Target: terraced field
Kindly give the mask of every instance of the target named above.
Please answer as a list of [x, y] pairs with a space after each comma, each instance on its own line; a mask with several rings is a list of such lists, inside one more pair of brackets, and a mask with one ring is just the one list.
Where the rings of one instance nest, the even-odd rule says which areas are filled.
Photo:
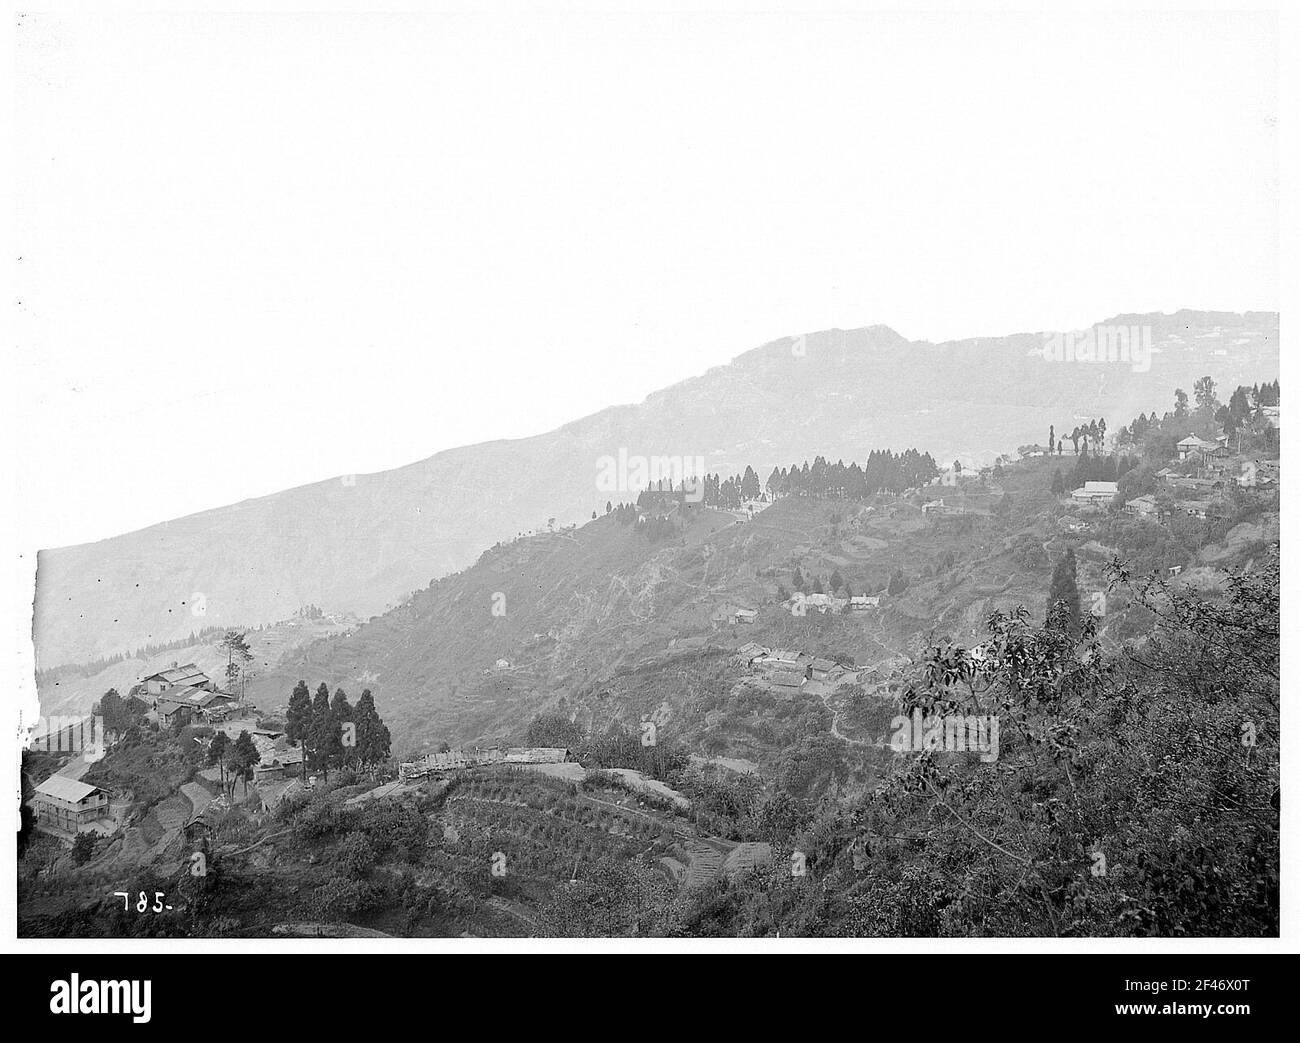
[[717, 847], [699, 840], [689, 840], [685, 846], [689, 859], [685, 882], [686, 888], [695, 888], [707, 885], [715, 879], [722, 868], [725, 856]]
[[683, 817], [637, 808], [633, 796], [618, 790], [590, 794], [533, 772], [506, 772], [465, 777], [457, 781], [432, 819], [436, 822], [431, 845], [431, 865], [483, 887], [490, 883], [493, 857], [504, 856], [503, 874], [516, 897], [526, 893], [536, 902], [553, 888], [583, 877], [584, 869], [608, 857], [620, 862], [636, 861], [657, 869], [677, 887], [696, 888], [769, 862], [773, 856], [769, 844], [733, 842], [699, 835]]
[[746, 842], [736, 846], [727, 857], [722, 866], [723, 873], [730, 876], [738, 873], [757, 868], [770, 863], [772, 859], [772, 848], [770, 844], [764, 843]]

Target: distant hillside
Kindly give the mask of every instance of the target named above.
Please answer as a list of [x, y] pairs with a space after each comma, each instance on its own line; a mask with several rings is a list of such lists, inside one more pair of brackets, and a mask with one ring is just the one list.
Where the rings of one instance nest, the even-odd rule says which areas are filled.
[[524, 531], [577, 522], [621, 496], [597, 487], [597, 460], [620, 453], [704, 459], [706, 470], [726, 475], [748, 464], [765, 469], [818, 454], [862, 460], [872, 448], [917, 446], [943, 461], [981, 462], [1027, 439], [1045, 441], [1048, 425], [1097, 416], [1111, 417], [1112, 426], [1167, 401], [1169, 389], [1209, 373], [1224, 387], [1278, 376], [1278, 315], [1180, 312], [1173, 315], [1117, 316], [1108, 323], [1153, 327], [1151, 366], [1048, 361], [1041, 355], [1046, 335], [1035, 333], [943, 343], [913, 342], [882, 326], [777, 340], [633, 405], [613, 407], [540, 436], [453, 449], [394, 471], [337, 478], [169, 522], [93, 544], [41, 552], [39, 559], [34, 630], [38, 667], [48, 668], [182, 637], [206, 625], [251, 625], [285, 618], [306, 602], [369, 616], [439, 576], [468, 565], [488, 546]]
[[[305, 645], [256, 678], [249, 693], [266, 710], [283, 704], [297, 679], [343, 687], [352, 697], [370, 687], [402, 753], [439, 741], [521, 740], [528, 721], [541, 710], [556, 710], [597, 733], [615, 721], [634, 732], [638, 721], [649, 715], [691, 747], [762, 762], [779, 753], [779, 741], [717, 729], [717, 715], [745, 674], [729, 662], [730, 652], [746, 641], [846, 656], [881, 683], [933, 636], [976, 640], [990, 612], [1025, 605], [1042, 620], [1052, 563], [1070, 546], [1077, 549], [1081, 602], [1087, 610], [1107, 584], [1105, 569], [1113, 553], [1124, 553], [1138, 568], [1205, 561], [1204, 583], [1221, 583], [1221, 569], [1241, 565], [1279, 539], [1275, 502], [1243, 523], [1225, 522], [1223, 539], [1188, 521], [1187, 535], [1177, 538], [1157, 526], [1113, 515], [1069, 530], [1070, 509], [1048, 491], [1058, 460], [1029, 459], [992, 478], [865, 503], [789, 497], [745, 521], [728, 512], [702, 510], [668, 539], [651, 543], [640, 529], [607, 515], [570, 533], [533, 537], [491, 550], [468, 570], [439, 580], [400, 607], [346, 634]], [[810, 582], [842, 578], [856, 594], [882, 594], [879, 606], [861, 613], [796, 616], [777, 602], [792, 589], [795, 568]], [[1101, 634], [1110, 643], [1139, 633], [1114, 595]], [[920, 505], [936, 491], [961, 515], [923, 518]], [[737, 624], [722, 618], [739, 606], [758, 610], [754, 624]], [[1201, 583], [1199, 569], [1187, 568], [1186, 582]]]

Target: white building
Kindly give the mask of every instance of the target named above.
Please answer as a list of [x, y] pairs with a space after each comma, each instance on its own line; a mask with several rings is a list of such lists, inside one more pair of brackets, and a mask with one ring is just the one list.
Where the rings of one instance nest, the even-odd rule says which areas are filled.
[[1083, 487], [1072, 492], [1071, 497], [1074, 502], [1082, 504], [1104, 505], [1112, 500], [1118, 491], [1117, 482], [1109, 481], [1087, 481]]

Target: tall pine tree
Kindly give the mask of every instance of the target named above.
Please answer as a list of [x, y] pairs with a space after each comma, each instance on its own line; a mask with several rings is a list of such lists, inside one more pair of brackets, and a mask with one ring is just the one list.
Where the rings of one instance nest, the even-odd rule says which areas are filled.
[[312, 767], [323, 771], [324, 777], [328, 780], [328, 757], [331, 746], [330, 692], [326, 683], [322, 682], [317, 689], [311, 705], [310, 744], [312, 755]]
[[349, 702], [343, 689], [339, 687], [335, 692], [330, 704], [330, 714], [331, 722], [329, 758], [340, 768], [356, 759], [356, 742], [344, 746], [344, 725], [349, 722], [355, 723], [355, 711]]
[[1065, 616], [1062, 620], [1072, 635], [1078, 632], [1080, 616], [1080, 598], [1077, 582], [1077, 563], [1073, 548], [1068, 548], [1054, 569], [1050, 584], [1047, 607], [1047, 617], [1050, 623], [1058, 609], [1058, 603], [1063, 603]]
[[[253, 768], [260, 762], [260, 756], [248, 730], [243, 730], [234, 744], [231, 753], [231, 764], [234, 774], [234, 778], [242, 779], [244, 794], [247, 795], [248, 780], [252, 777]], [[233, 777], [231, 785], [233, 793]]]
[[377, 713], [372, 692], [368, 689], [364, 689], [353, 712], [357, 728], [357, 759], [364, 766], [372, 766], [386, 759], [389, 755], [391, 744], [391, 737], [387, 727]]
[[301, 770], [305, 780], [309, 751], [309, 744], [311, 736], [311, 698], [309, 690], [304, 680], [300, 680], [295, 687], [290, 698], [286, 718], [286, 733], [289, 741], [299, 743], [302, 754]]

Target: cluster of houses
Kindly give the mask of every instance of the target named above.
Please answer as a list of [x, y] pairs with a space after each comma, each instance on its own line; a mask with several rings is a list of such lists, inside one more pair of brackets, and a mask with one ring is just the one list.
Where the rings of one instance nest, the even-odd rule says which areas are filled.
[[[853, 612], [864, 611], [879, 607], [882, 595], [854, 595], [844, 598], [825, 593], [806, 594], [797, 591], [791, 598], [781, 604], [795, 616], [804, 616], [811, 610], [821, 614], [848, 611]], [[757, 620], [758, 612], [752, 608], [726, 606], [714, 612], [711, 619], [714, 624], [753, 625]]]
[[480, 766], [549, 764], [570, 762], [575, 759], [573, 751], [567, 748], [533, 747], [498, 747], [458, 749], [429, 754], [418, 761], [401, 763], [399, 770], [401, 780], [408, 781]]
[[809, 680], [834, 683], [844, 677], [847, 671], [839, 663], [799, 650], [773, 649], [751, 642], [738, 649], [735, 655], [737, 660], [755, 675], [769, 682], [774, 689], [792, 692], [798, 690]]
[[[1173, 493], [1175, 511], [1200, 519], [1215, 518], [1222, 508], [1222, 490], [1231, 483], [1243, 488], [1278, 489], [1280, 477], [1279, 461], [1233, 456], [1222, 444], [1207, 452], [1192, 447], [1191, 455], [1182, 457], [1195, 465], [1197, 473], [1185, 474], [1175, 468], [1167, 467], [1157, 472], [1157, 480]], [[1123, 509], [1126, 514], [1143, 519], [1160, 520], [1161, 507], [1155, 494], [1146, 494], [1126, 502]], [[1185, 443], [1196, 442], [1203, 446], [1215, 444], [1192, 438], [1180, 443], [1180, 452]]]
[[[1235, 480], [1241, 485], [1268, 484], [1262, 480], [1261, 470], [1272, 470], [1271, 481], [1276, 484], [1278, 461], [1253, 458], [1248, 454], [1235, 453], [1228, 444], [1229, 440], [1225, 434], [1209, 442], [1196, 436], [1187, 436], [1176, 445], [1179, 462], [1194, 469], [1196, 477], [1213, 481]], [[1171, 467], [1160, 471], [1161, 476], [1177, 474]]]
[[865, 611], [879, 607], [882, 595], [854, 595], [844, 598], [825, 593], [806, 594], [797, 591], [790, 599], [782, 603], [794, 616], [804, 616], [812, 610], [821, 614], [847, 611], [852, 612]]
[[152, 700], [151, 712], [162, 727], [199, 720], [209, 723], [220, 723], [229, 717], [237, 701], [234, 697], [222, 691], [193, 663], [152, 674], [142, 680], [140, 686], [141, 693]]
[[1194, 460], [1198, 458], [1206, 461], [1226, 459], [1231, 456], [1231, 451], [1226, 445], [1227, 440], [1225, 436], [1213, 441], [1205, 440], [1191, 434], [1177, 443], [1176, 448], [1179, 461], [1185, 461]]
[[[121, 736], [115, 733], [105, 733], [99, 719], [89, 715], [52, 719], [43, 727], [38, 725], [30, 748], [53, 753], [81, 753], [81, 757], [36, 786], [30, 802], [37, 830], [69, 840], [81, 832], [114, 833], [118, 827], [110, 811], [110, 795], [103, 789], [81, 781], [78, 775]], [[164, 726], [199, 719], [210, 723], [227, 719], [236, 699], [218, 690], [211, 680], [193, 664], [178, 665], [143, 678], [134, 693], [152, 704], [147, 716]]]
[[[247, 728], [241, 723], [223, 723], [216, 729], [224, 732], [231, 741], [236, 740], [241, 732], [247, 730], [259, 756], [259, 763], [253, 767], [253, 781], [255, 785], [296, 777], [302, 771], [303, 751], [299, 745], [290, 743], [285, 732], [281, 730], [261, 728]], [[205, 747], [210, 744], [211, 739], [197, 740]]]
[[[236, 741], [242, 732], [248, 732], [259, 758], [252, 768], [252, 791], [246, 791], [242, 799], [236, 799], [233, 778], [227, 773], [226, 782], [230, 789], [214, 799], [198, 812], [189, 825], [201, 824], [200, 829], [211, 825], [208, 814], [229, 808], [237, 803], [249, 811], [271, 811], [287, 797], [315, 783], [315, 775], [303, 780], [303, 750], [299, 745], [290, 743], [284, 731], [270, 728], [251, 728], [243, 721], [217, 723], [213, 731], [224, 733], [231, 742]], [[201, 774], [209, 784], [218, 783], [221, 773], [218, 767], [207, 767]], [[206, 751], [214, 738], [196, 736], [194, 741]]]
[[[1221, 491], [1231, 483], [1244, 488], [1277, 489], [1280, 477], [1278, 461], [1235, 454], [1228, 446], [1226, 435], [1209, 442], [1192, 434], [1176, 444], [1180, 464], [1163, 468], [1155, 474], [1161, 485], [1173, 493], [1176, 512], [1200, 519], [1214, 518], [1221, 510]], [[1118, 493], [1118, 483], [1111, 481], [1086, 481], [1084, 486], [1071, 492], [1070, 501], [1081, 507], [1107, 507]], [[1139, 496], [1125, 502], [1123, 512], [1131, 517], [1159, 520], [1162, 514], [1156, 493]]]
[[[152, 703], [147, 715], [162, 725], [202, 722], [234, 739], [247, 730], [260, 758], [252, 770], [252, 781], [262, 795], [263, 806], [271, 806], [298, 785], [304, 755], [300, 746], [290, 743], [284, 730], [248, 727], [247, 721], [230, 719], [241, 708], [233, 697], [218, 690], [209, 678], [193, 664], [179, 665], [143, 678], [134, 693]], [[60, 718], [34, 736], [33, 748], [55, 752], [83, 752], [83, 756], [36, 787], [30, 801], [37, 829], [69, 841], [82, 831], [110, 835], [119, 828], [106, 790], [80, 781], [76, 769], [85, 770], [81, 762], [95, 759], [84, 755], [87, 750], [103, 750], [120, 736], [96, 732], [95, 717]], [[520, 751], [509, 751], [513, 758], [499, 751], [484, 751], [484, 759], [515, 760]], [[206, 748], [213, 739], [197, 736], [194, 741]]]
[[728, 605], [720, 608], [713, 613], [711, 619], [713, 623], [722, 624], [729, 623], [734, 625], [738, 624], [751, 625], [757, 621], [757, 611], [751, 608], [743, 606]]

